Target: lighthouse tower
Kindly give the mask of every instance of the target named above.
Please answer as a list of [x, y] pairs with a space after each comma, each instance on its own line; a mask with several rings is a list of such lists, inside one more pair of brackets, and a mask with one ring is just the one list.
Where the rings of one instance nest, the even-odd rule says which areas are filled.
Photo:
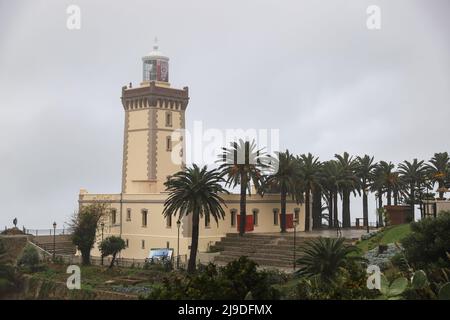
[[172, 88], [169, 82], [169, 58], [160, 51], [156, 42], [151, 52], [142, 58], [143, 66], [143, 78], [139, 87], [126, 86], [122, 87], [122, 103], [125, 113], [122, 183], [122, 194], [144, 194], [165, 192], [164, 183], [169, 176], [184, 168], [185, 149], [182, 131], [185, 127], [185, 112], [189, 99], [188, 88], [178, 89]]

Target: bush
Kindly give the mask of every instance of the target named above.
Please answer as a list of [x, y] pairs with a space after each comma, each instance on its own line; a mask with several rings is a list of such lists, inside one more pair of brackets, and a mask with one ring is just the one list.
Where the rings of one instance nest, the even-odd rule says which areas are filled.
[[450, 261], [446, 254], [450, 251], [450, 212], [441, 212], [437, 218], [425, 218], [418, 222], [411, 223], [411, 227], [412, 233], [405, 237], [401, 242], [405, 250], [406, 257], [409, 262], [419, 268], [425, 267], [430, 264], [436, 264], [443, 267], [447, 267], [450, 266]]
[[191, 275], [173, 274], [169, 277], [164, 278], [162, 285], [155, 286], [147, 298], [152, 299], [167, 299], [182, 300], [191, 299], [202, 300], [206, 299], [217, 300], [235, 299], [242, 300], [246, 297], [252, 297], [255, 299], [275, 299], [279, 298], [279, 294], [277, 290], [272, 287], [273, 274], [269, 272], [257, 270], [257, 264], [245, 257], [242, 257], [237, 260], [231, 262], [222, 268], [218, 267], [212, 263], [204, 266], [200, 266], [195, 274]]
[[110, 269], [113, 267], [117, 254], [122, 250], [126, 248], [126, 246], [125, 242], [122, 238], [115, 236], [111, 236], [106, 238], [99, 244], [99, 249], [103, 257], [107, 256], [112, 255], [112, 257], [111, 262], [109, 267]]
[[29, 245], [27, 245], [24, 250], [18, 262], [19, 267], [24, 267], [28, 269], [33, 272], [37, 270], [40, 262], [38, 251], [33, 246]]

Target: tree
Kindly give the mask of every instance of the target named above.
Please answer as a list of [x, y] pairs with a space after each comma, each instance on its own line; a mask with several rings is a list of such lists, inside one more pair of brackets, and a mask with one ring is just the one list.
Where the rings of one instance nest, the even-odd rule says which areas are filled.
[[449, 179], [450, 162], [450, 158], [447, 152], [443, 152], [441, 153], [435, 153], [433, 157], [430, 161], [430, 164], [427, 165], [427, 170], [432, 182], [438, 184], [439, 199], [444, 199], [444, 189], [446, 181]]
[[376, 165], [374, 162], [374, 157], [370, 157], [369, 155], [364, 155], [364, 157], [357, 157], [358, 166], [357, 167], [356, 174], [360, 180], [360, 187], [362, 191], [363, 195], [363, 222], [364, 226], [367, 226], [369, 221], [368, 216], [368, 194], [370, 191], [370, 186], [373, 179], [373, 175]]
[[300, 276], [313, 277], [317, 277], [325, 283], [330, 284], [338, 277], [339, 273], [347, 267], [349, 262], [360, 261], [364, 260], [357, 254], [359, 250], [356, 246], [344, 244], [346, 238], [325, 238], [321, 237], [319, 238], [307, 241], [300, 249], [301, 254], [301, 258], [298, 259], [298, 264], [302, 267], [295, 273]]
[[267, 167], [265, 154], [262, 149], [257, 150], [255, 141], [250, 142], [240, 139], [239, 142], [232, 142], [229, 148], [223, 147], [223, 154], [219, 156], [219, 161], [220, 165], [219, 169], [226, 177], [226, 185], [234, 188], [238, 185], [240, 185], [240, 228], [239, 233], [241, 236], [245, 233], [246, 221], [246, 205], [247, 191], [250, 196], [251, 194], [251, 182], [259, 193], [262, 176], [261, 170]]
[[208, 171], [206, 166], [200, 168], [194, 164], [193, 166], [177, 173], [169, 178], [165, 183], [166, 189], [169, 193], [164, 205], [163, 215], [166, 217], [177, 214], [180, 221], [184, 216], [192, 215], [192, 236], [189, 263], [188, 264], [188, 273], [194, 273], [196, 268], [196, 259], [198, 246], [199, 230], [199, 218], [206, 216], [213, 217], [218, 224], [218, 219], [223, 219], [225, 215], [222, 205], [226, 206], [225, 202], [220, 196], [221, 193], [229, 193], [221, 186], [225, 181], [221, 173], [216, 169]]
[[336, 154], [335, 156], [342, 171], [342, 176], [340, 186], [340, 190], [342, 194], [342, 223], [344, 228], [351, 227], [350, 200], [350, 196], [351, 192], [355, 193], [359, 186], [359, 180], [356, 174], [358, 162], [346, 152], [343, 153], [345, 154], [341, 155]]
[[338, 193], [339, 193], [342, 176], [342, 169], [335, 160], [329, 160], [324, 163], [322, 167], [321, 174], [322, 175], [321, 182], [322, 186], [325, 191], [325, 196], [328, 198], [327, 203], [329, 214], [330, 219], [329, 220], [330, 227], [337, 227], [339, 219], [338, 218]]
[[110, 269], [113, 267], [116, 257], [118, 253], [126, 248], [126, 246], [125, 242], [122, 238], [115, 236], [111, 236], [106, 238], [99, 244], [99, 249], [102, 255], [102, 257], [105, 257], [111, 255], [112, 259], [109, 267]]
[[82, 256], [82, 265], [90, 265], [90, 252], [94, 245], [99, 222], [107, 213], [110, 207], [105, 203], [98, 202], [85, 206], [81, 206], [78, 212], [74, 214], [69, 224], [73, 231], [71, 238], [74, 245], [76, 245]]
[[273, 174], [265, 176], [264, 182], [261, 190], [263, 195], [268, 190], [279, 190], [280, 194], [280, 203], [281, 211], [280, 228], [282, 233], [286, 232], [286, 210], [287, 196], [289, 195], [299, 203], [301, 201], [301, 197], [299, 193], [300, 187], [298, 176], [298, 167], [294, 156], [287, 150], [286, 151], [277, 153], [277, 158], [273, 160], [274, 164], [273, 166], [278, 169]]
[[415, 212], [416, 196], [415, 196], [417, 189], [420, 185], [424, 183], [427, 168], [424, 164], [423, 160], [419, 161], [415, 158], [412, 162], [406, 161], [406, 160], [399, 165], [399, 172], [401, 176], [407, 186], [408, 191], [408, 195], [411, 208], [409, 219], [409, 221], [414, 221]]
[[[322, 197], [315, 192], [320, 188], [320, 176], [321, 164], [318, 158], [314, 156], [310, 153], [297, 157], [298, 166], [299, 174], [299, 179], [301, 180], [304, 187], [305, 199], [305, 231], [309, 231], [311, 226], [311, 200], [310, 202], [311, 193], [316, 195], [316, 197]], [[316, 213], [313, 217], [313, 227], [316, 228], [321, 226], [321, 217], [317, 217], [317, 210]], [[321, 201], [321, 199], [317, 199], [314, 201]]]

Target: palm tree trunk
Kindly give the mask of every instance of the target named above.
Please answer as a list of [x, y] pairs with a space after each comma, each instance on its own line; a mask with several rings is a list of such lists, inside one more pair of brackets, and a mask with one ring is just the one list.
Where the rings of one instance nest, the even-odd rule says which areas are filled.
[[398, 192], [396, 189], [393, 194], [394, 201], [394, 205], [397, 206], [398, 204]]
[[382, 227], [383, 225], [383, 217], [381, 213], [381, 209], [383, 208], [383, 201], [382, 194], [381, 190], [378, 190], [378, 206], [379, 212], [377, 212], [378, 216], [378, 223], [379, 227]]
[[246, 203], [247, 187], [247, 183], [242, 178], [240, 186], [240, 222], [239, 235], [242, 236], [245, 234], [246, 226]]
[[322, 223], [321, 222], [321, 216], [322, 204], [321, 202], [322, 198], [322, 194], [320, 188], [315, 188], [313, 192], [313, 229], [317, 229], [321, 228]]
[[391, 192], [392, 194], [390, 187], [387, 191], [387, 205], [390, 206], [391, 206]]
[[[442, 190], [441, 188], [445, 187], [444, 186], [443, 182], [441, 181], [439, 181], [438, 184], [438, 188]], [[439, 199], [441, 199], [441, 201], [444, 197], [444, 192], [441, 192], [440, 190], [439, 195]]]
[[281, 222], [280, 220], [281, 233], [285, 233], [286, 231], [286, 189], [282, 184], [280, 195], [281, 201], [280, 199], [281, 213]]
[[339, 192], [335, 191], [333, 193], [333, 199], [334, 205], [333, 209], [334, 211], [334, 220], [333, 218], [334, 223], [333, 227], [338, 227], [339, 222], [338, 215], [338, 193]]
[[333, 198], [332, 191], [330, 191], [327, 196], [328, 198], [328, 205], [329, 223], [329, 228], [332, 228], [334, 226], [333, 211]]
[[409, 222], [414, 221], [415, 211], [415, 185], [413, 182], [411, 185], [410, 183], [410, 188], [411, 194], [410, 192], [411, 209], [410, 213]]
[[188, 264], [188, 268], [187, 272], [191, 274], [195, 272], [196, 268], [196, 260], [198, 247], [199, 231], [199, 212], [193, 212], [192, 221], [192, 233], [191, 244], [190, 255]]
[[344, 191], [343, 189], [343, 200], [342, 207], [343, 213], [342, 211], [343, 217], [343, 228], [347, 228], [351, 226], [350, 211], [350, 191], [345, 189]]
[[368, 200], [367, 191], [365, 190], [363, 190], [363, 226], [365, 226], [365, 228], [368, 224]]
[[309, 190], [306, 190], [305, 193], [305, 231], [310, 231], [310, 194]]

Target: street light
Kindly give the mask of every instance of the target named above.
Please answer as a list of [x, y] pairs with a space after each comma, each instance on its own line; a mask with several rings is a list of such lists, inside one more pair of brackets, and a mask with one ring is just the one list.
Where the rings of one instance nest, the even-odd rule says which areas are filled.
[[179, 255], [180, 239], [180, 230], [181, 222], [179, 219], [177, 222], [177, 229], [178, 233], [177, 238], [177, 269], [179, 269], [179, 257], [180, 253]]
[[[101, 222], [101, 232], [102, 232], [101, 236], [101, 240], [103, 243], [104, 231], [104, 226], [105, 226], [104, 222]], [[104, 261], [104, 257], [102, 253], [101, 258], [101, 264], [103, 267]]]
[[55, 262], [56, 242], [56, 227], [57, 225], [55, 221], [53, 224], [54, 237], [53, 238], [53, 259]]
[[295, 272], [296, 266], [296, 228], [298, 224], [298, 219], [293, 219], [294, 229], [294, 248], [293, 257], [294, 255], [293, 268]]

